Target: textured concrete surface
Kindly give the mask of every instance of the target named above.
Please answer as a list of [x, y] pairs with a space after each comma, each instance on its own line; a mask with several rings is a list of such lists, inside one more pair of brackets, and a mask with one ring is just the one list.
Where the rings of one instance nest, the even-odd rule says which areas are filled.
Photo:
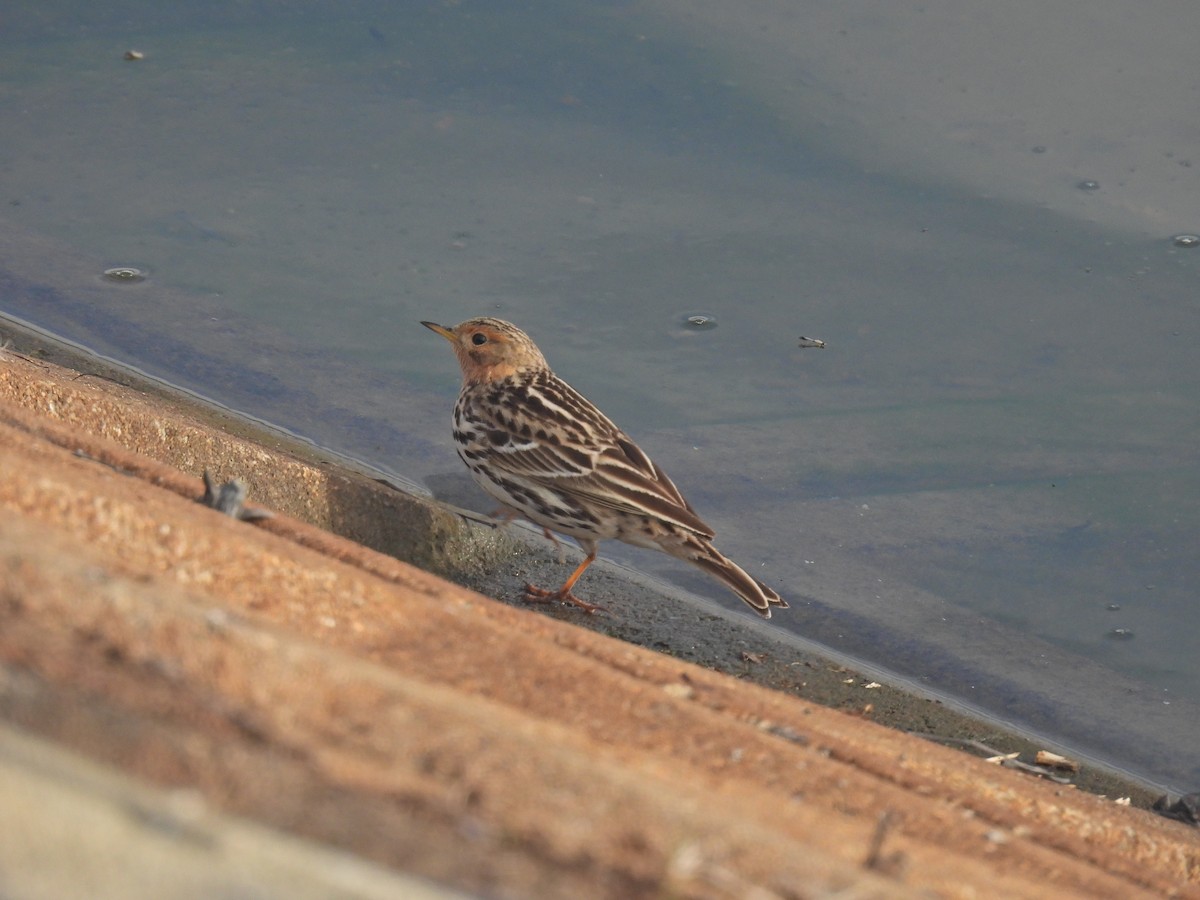
[[217, 898], [287, 897], [296, 900], [452, 900], [465, 895], [364, 862], [352, 855], [212, 811], [201, 794], [184, 787], [176, 790], [154, 789], [43, 740], [0, 725], [0, 791], [5, 815], [0, 816], [0, 869], [3, 895], [11, 900], [67, 900], [77, 897], [119, 897], [125, 900], [213, 900]]
[[[0, 362], [0, 719], [21, 730], [215, 812], [205, 831], [222, 837], [229, 814], [325, 847], [311, 861], [331, 873], [346, 851], [368, 866], [494, 896], [895, 897], [910, 896], [1117, 897], [1200, 896], [1200, 831], [1097, 796], [999, 767], [868, 721], [864, 702], [852, 715], [484, 597], [318, 527], [354, 522], [369, 541], [445, 568], [525, 565], [504, 535], [354, 474], [283, 454], [158, 397], [9, 353]], [[281, 510], [275, 518], [250, 525], [196, 504], [203, 467], [251, 481], [251, 503]], [[35, 882], [57, 857], [0, 858], [0, 885]], [[36, 773], [65, 788], [83, 776], [66, 763]], [[143, 786], [113, 787], [114, 804], [132, 809]], [[186, 823], [161, 829], [186, 847], [195, 833]], [[748, 628], [738, 638], [746, 648], [764, 646], [761, 632]], [[154, 885], [159, 874], [150, 864], [129, 876]], [[6, 791], [0, 801], [10, 822], [19, 802]], [[264, 896], [288, 892], [291, 869]], [[226, 862], [213, 858], [210, 877], [224, 879]], [[815, 674], [821, 664], [796, 658], [792, 663]], [[670, 621], [657, 634], [669, 646]]]

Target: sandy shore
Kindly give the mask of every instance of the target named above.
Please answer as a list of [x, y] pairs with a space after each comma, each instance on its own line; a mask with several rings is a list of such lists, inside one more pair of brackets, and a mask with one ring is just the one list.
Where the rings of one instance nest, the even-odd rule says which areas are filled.
[[[980, 741], [1031, 762], [1035, 747], [1002, 730], [870, 679], [780, 640], [767, 624], [721, 613], [611, 567], [596, 567], [587, 587], [613, 614], [591, 617], [569, 607], [524, 608], [515, 602], [523, 580], [552, 582], [561, 571], [551, 549], [393, 488], [246, 422], [24, 335], [0, 359], [0, 612], [0, 780], [9, 769], [73, 791], [74, 806], [8, 798], [0, 835], [0, 871], [17, 896], [65, 896], [97, 887], [95, 870], [79, 870], [4, 831], [46, 822], [84, 842], [114, 833], [89, 823], [97, 808], [151, 811], [121, 840], [145, 868], [122, 867], [121, 895], [162, 895], [156, 852], [198, 853], [204, 877], [276, 891], [354, 870], [324, 896], [390, 896], [400, 889], [547, 897], [1070, 896], [1200, 896], [1200, 831], [1144, 811], [1150, 792], [1087, 767], [1065, 785], [991, 763], [905, 732]], [[250, 524], [197, 504], [205, 470], [247, 482], [251, 504], [275, 510], [276, 516]], [[253, 870], [231, 860], [249, 828], [276, 850], [247, 853], [284, 862]]]

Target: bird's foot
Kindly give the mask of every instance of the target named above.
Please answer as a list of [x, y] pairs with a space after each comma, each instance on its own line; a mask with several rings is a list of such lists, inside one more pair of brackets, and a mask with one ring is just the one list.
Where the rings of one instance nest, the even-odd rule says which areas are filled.
[[561, 589], [553, 591], [542, 589], [527, 583], [525, 587], [525, 599], [529, 602], [548, 603], [560, 601], [570, 603], [579, 607], [589, 614], [593, 614], [597, 612], [609, 612], [605, 607], [587, 602], [577, 597], [568, 589]]

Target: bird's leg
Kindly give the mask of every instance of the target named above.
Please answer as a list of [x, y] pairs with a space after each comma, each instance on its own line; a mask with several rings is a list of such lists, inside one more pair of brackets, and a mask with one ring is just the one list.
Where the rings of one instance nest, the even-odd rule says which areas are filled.
[[[508, 525], [518, 518], [522, 518], [522, 514], [507, 507], [501, 507], [492, 513], [491, 517], [498, 520], [502, 527]], [[565, 549], [563, 544], [547, 527], [543, 526], [543, 536], [553, 544], [557, 553], [557, 560], [560, 565], [565, 564]]]
[[608, 612], [604, 607], [586, 602], [575, 596], [572, 592], [572, 588], [584, 572], [596, 559], [596, 550], [591, 551], [557, 591], [549, 591], [535, 587], [531, 584], [525, 584], [526, 600], [533, 602], [544, 602], [565, 601], [580, 607], [590, 614], [599, 611]]
[[543, 527], [543, 536], [553, 544], [556, 550], [558, 564], [562, 565], [566, 563], [565, 554], [565, 547], [551, 531], [547, 527]]
[[491, 512], [491, 518], [496, 519], [502, 527], [509, 525], [521, 515], [516, 511], [507, 507], [502, 506]]

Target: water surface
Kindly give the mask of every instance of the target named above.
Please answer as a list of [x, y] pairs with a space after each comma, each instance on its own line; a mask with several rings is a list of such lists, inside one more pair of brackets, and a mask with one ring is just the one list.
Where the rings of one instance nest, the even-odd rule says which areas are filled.
[[[1028, 8], [1038, 26], [1019, 31], [985, 3], [882, 12], [860, 3], [394, 4], [364, 2], [248, 10], [237, 4], [121, 4], [59, 12], [17, 2], [0, 39], [0, 309], [484, 510], [452, 451], [448, 422], [458, 371], [445, 345], [416, 323], [497, 314], [529, 330], [559, 372], [596, 401], [660, 462], [719, 533], [719, 546], [794, 602], [772, 621], [1178, 789], [1200, 783], [1196, 590], [1200, 427], [1196, 344], [1199, 251], [1175, 245], [1173, 236], [1198, 230], [1200, 134], [1180, 107], [1196, 90], [1189, 40], [1200, 14], [1175, 3], [1149, 3], [1132, 22], [1102, 3], [1083, 21], [1065, 1]], [[602, 549], [735, 609], [721, 587], [665, 558], [608, 545]], [[118, 285], [99, 274], [117, 264], [145, 269], [145, 282]], [[800, 334], [826, 340], [826, 350], [798, 349]], [[715, 316], [717, 328], [689, 328], [691, 314]]]

